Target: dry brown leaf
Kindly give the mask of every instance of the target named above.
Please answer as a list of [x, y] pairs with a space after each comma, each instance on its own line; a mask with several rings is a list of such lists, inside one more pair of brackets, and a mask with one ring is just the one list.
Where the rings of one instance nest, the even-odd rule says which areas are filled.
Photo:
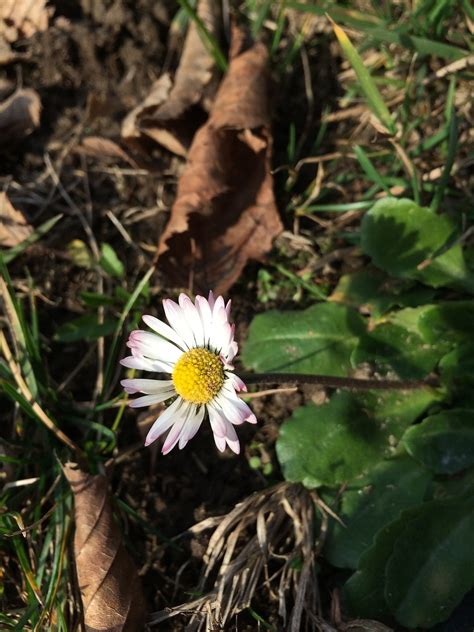
[[73, 492], [75, 500], [75, 521], [76, 527], [74, 545], [74, 550], [78, 582], [83, 604], [85, 628], [87, 632], [143, 632], [145, 619], [145, 603], [139, 578], [133, 562], [123, 546], [118, 528], [114, 520], [108, 493], [108, 483], [106, 477], [102, 475], [93, 476], [80, 470], [76, 464], [66, 463], [63, 469]]
[[31, 234], [32, 228], [28, 223], [23, 213], [16, 209], [14, 207], [7, 196], [5, 192], [0, 192], [0, 246], [5, 247], [12, 247], [19, 244]]
[[270, 165], [272, 144], [268, 96], [269, 80], [267, 68], [268, 54], [264, 44], [257, 44], [231, 59], [229, 70], [219, 90], [208, 121], [196, 134], [190, 150], [187, 165], [178, 185], [177, 197], [172, 209], [171, 217], [159, 243], [158, 258], [160, 269], [178, 286], [192, 285], [195, 290], [206, 291], [211, 288], [219, 293], [224, 292], [237, 280], [248, 259], [259, 259], [270, 250], [273, 239], [283, 230], [275, 203]]
[[133, 167], [136, 168], [137, 164], [121, 146], [116, 142], [110, 139], [104, 137], [94, 136], [90, 136], [84, 138], [80, 144], [74, 148], [74, 152], [83, 155], [99, 159], [113, 159], [126, 162]]
[[7, 99], [0, 104], [0, 148], [4, 145], [13, 140], [18, 140], [24, 137], [33, 131], [40, 124], [41, 101], [36, 91], [29, 89], [20, 89], [16, 91]]
[[[219, 74], [213, 58], [204, 44], [194, 21], [191, 21], [173, 84], [168, 74], [165, 74], [153, 84], [151, 91], [145, 101], [132, 111], [123, 122], [122, 135], [126, 140], [139, 138], [144, 134], [177, 155], [185, 156], [195, 133], [199, 126], [205, 119], [211, 100], [215, 93]], [[197, 13], [210, 34], [219, 40], [219, 28], [221, 20], [221, 0], [199, 0]]]
[[0, 5], [0, 35], [10, 42], [14, 42], [21, 37], [27, 38], [32, 36], [36, 31], [45, 31], [48, 27], [48, 21], [54, 10], [52, 7], [46, 7], [47, 0], [1, 0]]

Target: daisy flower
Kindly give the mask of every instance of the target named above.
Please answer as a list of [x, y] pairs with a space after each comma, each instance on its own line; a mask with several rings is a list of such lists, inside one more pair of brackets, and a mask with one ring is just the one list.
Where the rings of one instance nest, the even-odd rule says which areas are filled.
[[132, 355], [121, 360], [121, 364], [130, 368], [169, 374], [170, 379], [125, 379], [120, 382], [128, 394], [144, 393], [129, 404], [134, 408], [152, 405], [168, 400], [172, 401], [153, 424], [146, 438], [145, 445], [149, 445], [169, 430], [162, 449], [163, 454], [168, 454], [177, 444], [181, 450], [196, 434], [205, 418], [209, 420], [217, 448], [223, 452], [227, 444], [234, 453], [239, 453], [240, 446], [234, 426], [245, 422], [256, 423], [256, 418], [247, 404], [238, 397], [238, 392], [247, 390], [245, 384], [233, 371], [232, 362], [239, 348], [234, 339], [235, 326], [230, 324], [230, 300], [226, 305], [221, 295], [215, 299], [211, 291], [208, 299], [198, 295], [194, 304], [186, 294], [179, 295], [179, 304], [166, 298], [163, 302], [164, 311], [169, 324], [149, 315], [143, 316], [143, 320], [153, 332], [138, 330], [131, 333], [127, 343]]

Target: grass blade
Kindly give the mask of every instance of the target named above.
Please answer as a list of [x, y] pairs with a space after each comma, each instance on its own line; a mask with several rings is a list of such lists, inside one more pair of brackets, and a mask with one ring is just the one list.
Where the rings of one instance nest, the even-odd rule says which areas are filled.
[[214, 36], [209, 32], [204, 23], [190, 4], [188, 0], [177, 0], [189, 18], [194, 21], [205, 46], [214, 59], [217, 66], [223, 72], [227, 71], [228, 66], [226, 58], [222, 52], [218, 43]]
[[22, 253], [31, 245], [40, 239], [52, 229], [63, 216], [61, 213], [43, 223], [37, 228], [24, 240], [19, 244], [7, 250], [2, 253], [3, 260], [5, 264], [9, 263]]
[[390, 113], [381, 96], [373, 80], [362, 59], [351, 42], [344, 30], [340, 27], [330, 18], [336, 36], [340, 44], [344, 54], [353, 68], [359, 80], [361, 88], [365, 95], [371, 109], [385, 127], [393, 134], [396, 130], [395, 124]]

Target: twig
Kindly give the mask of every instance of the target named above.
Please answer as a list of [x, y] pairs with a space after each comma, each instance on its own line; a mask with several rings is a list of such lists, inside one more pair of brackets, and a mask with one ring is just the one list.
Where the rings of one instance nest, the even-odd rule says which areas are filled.
[[240, 393], [240, 396], [245, 399], [254, 399], [270, 395], [282, 393], [293, 393], [298, 391], [297, 387], [286, 387], [282, 388], [276, 388], [263, 390], [255, 392], [247, 393]]
[[423, 380], [414, 380], [406, 381], [341, 377], [321, 375], [286, 373], [264, 373], [258, 374], [239, 375], [246, 384], [293, 384], [296, 386], [303, 384], [312, 384], [319, 385], [331, 388], [344, 388], [356, 390], [411, 390], [421, 388], [428, 386], [435, 386], [439, 383], [435, 377], [429, 377]]

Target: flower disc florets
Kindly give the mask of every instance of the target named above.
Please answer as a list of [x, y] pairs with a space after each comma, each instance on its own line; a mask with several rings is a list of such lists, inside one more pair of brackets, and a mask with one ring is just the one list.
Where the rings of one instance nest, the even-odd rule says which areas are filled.
[[207, 404], [218, 394], [224, 383], [225, 376], [222, 361], [217, 355], [204, 348], [195, 348], [183, 354], [176, 363], [172, 375], [172, 380], [177, 393], [187, 401], [197, 404]]
[[237, 392], [246, 390], [246, 386], [234, 372], [232, 363], [238, 348], [234, 338], [234, 326], [229, 323], [230, 301], [226, 304], [221, 296], [215, 298], [210, 291], [208, 299], [198, 295], [194, 303], [184, 294], [179, 295], [179, 305], [170, 300], [164, 300], [163, 305], [168, 324], [152, 316], [144, 315], [143, 320], [154, 332], [140, 330], [132, 332], [127, 343], [132, 355], [120, 361], [126, 367], [160, 373], [167, 373], [171, 379], [124, 379], [122, 384], [127, 393], [144, 393], [129, 404], [133, 407], [147, 406], [170, 400], [170, 404], [154, 423], [146, 438], [146, 446], [169, 430], [161, 452], [166, 454], [177, 445], [181, 450], [195, 434], [206, 416], [209, 420], [218, 450], [223, 451], [227, 444], [236, 454], [241, 450], [234, 426], [245, 422], [256, 423], [256, 419], [247, 404], [238, 397]]

